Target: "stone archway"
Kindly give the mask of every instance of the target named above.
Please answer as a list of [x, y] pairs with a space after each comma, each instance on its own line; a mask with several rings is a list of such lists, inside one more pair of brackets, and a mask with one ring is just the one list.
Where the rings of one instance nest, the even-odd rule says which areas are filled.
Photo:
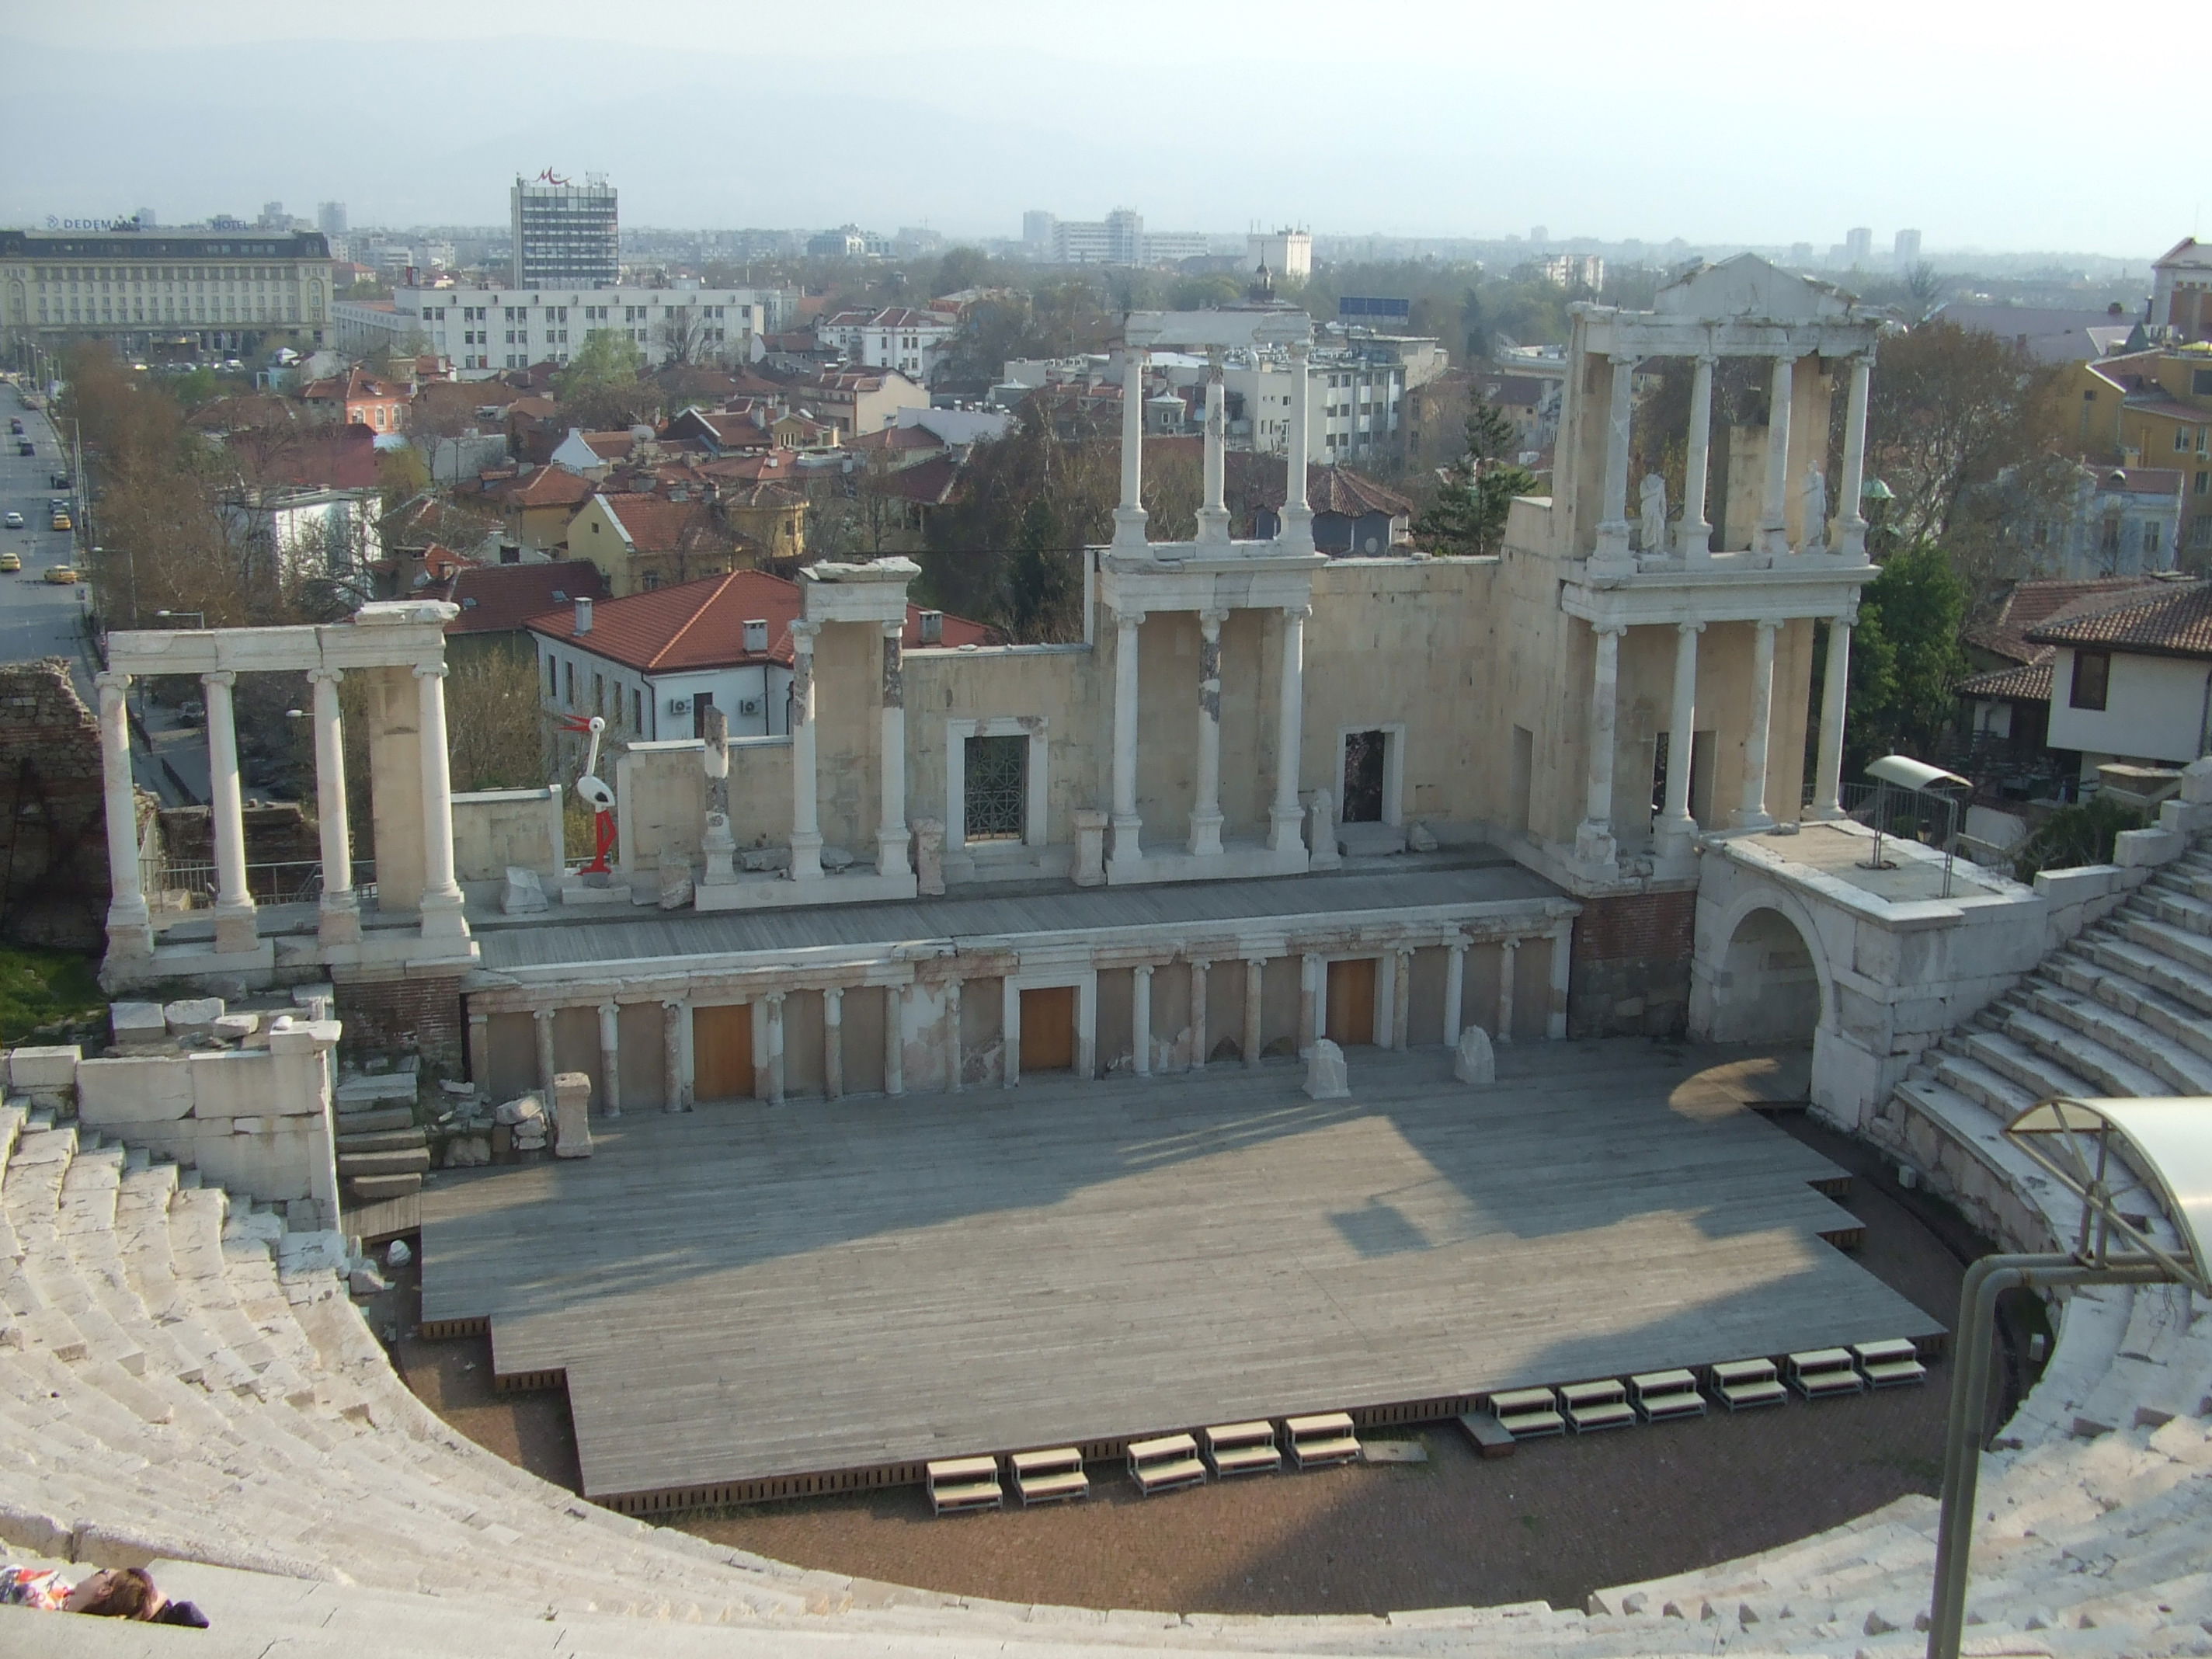
[[1709, 1000], [1703, 1035], [1717, 1042], [1811, 1043], [1823, 1020], [1826, 1005], [1826, 974], [1800, 925], [1779, 908], [1764, 903], [1746, 909], [1726, 936], [1708, 981]]

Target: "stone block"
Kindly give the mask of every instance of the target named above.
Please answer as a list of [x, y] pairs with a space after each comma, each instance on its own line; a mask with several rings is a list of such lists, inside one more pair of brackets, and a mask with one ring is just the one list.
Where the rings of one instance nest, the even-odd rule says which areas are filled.
[[695, 895], [691, 868], [687, 859], [664, 855], [659, 865], [658, 907], [664, 910], [679, 909], [691, 905]]
[[527, 1121], [542, 1121], [545, 1115], [544, 1104], [540, 1094], [531, 1092], [500, 1103], [494, 1109], [494, 1119], [499, 1125], [515, 1126]]
[[1420, 853], [1435, 852], [1438, 848], [1437, 837], [1425, 823], [1415, 822], [1408, 827], [1406, 843], [1411, 851]]
[[1102, 809], [1078, 808], [1073, 813], [1076, 848], [1074, 882], [1083, 887], [1103, 885], [1106, 879], [1104, 863], [1106, 835], [1110, 816]]
[[12, 1091], [36, 1094], [55, 1094], [75, 1087], [76, 1068], [82, 1057], [81, 1047], [75, 1045], [39, 1047], [22, 1047], [13, 1049], [8, 1055], [8, 1084]]
[[366, 1109], [386, 1103], [412, 1103], [418, 1091], [416, 1075], [406, 1072], [369, 1076], [354, 1076], [343, 1079], [337, 1085], [333, 1095], [340, 1111]]
[[120, 1001], [112, 1004], [109, 1010], [112, 1036], [118, 1048], [167, 1044], [167, 1029], [161, 1006], [151, 1002]]
[[190, 1067], [197, 1115], [233, 1117], [271, 1115], [291, 1110], [314, 1109], [315, 1102], [301, 1107], [281, 1101], [274, 1069], [264, 1055], [230, 1052], [194, 1054], [185, 1063]]
[[273, 1026], [270, 1031], [270, 1052], [273, 1054], [303, 1054], [335, 1048], [341, 1035], [341, 1024], [334, 1019], [295, 1021], [280, 1030]]
[[171, 1036], [191, 1042], [203, 1042], [212, 1036], [215, 1022], [225, 1013], [225, 1004], [220, 997], [177, 1000], [164, 1006], [162, 1012], [166, 1028]]
[[216, 1042], [228, 1044], [242, 1043], [255, 1035], [260, 1023], [258, 1016], [252, 1013], [235, 1014], [228, 1012], [214, 1022], [211, 1036]]
[[566, 1158], [590, 1157], [593, 1150], [588, 1122], [590, 1082], [587, 1073], [560, 1073], [554, 1079], [555, 1121], [557, 1136], [555, 1150], [556, 1157]]
[[931, 817], [914, 820], [916, 872], [919, 894], [925, 896], [941, 896], [945, 892], [944, 863], [945, 823]]
[[1455, 1052], [1454, 1075], [1460, 1083], [1479, 1086], [1492, 1085], [1497, 1081], [1494, 1050], [1489, 1035], [1480, 1026], [1470, 1026], [1462, 1033]]
[[505, 868], [505, 881], [501, 899], [501, 910], [507, 915], [539, 914], [550, 909], [550, 902], [538, 872], [526, 866], [509, 866]]
[[80, 1119], [91, 1127], [182, 1120], [192, 1114], [194, 1090], [189, 1061], [183, 1059], [146, 1056], [86, 1060], [77, 1067], [77, 1104]]
[[488, 1137], [477, 1135], [455, 1137], [447, 1144], [444, 1159], [445, 1168], [476, 1167], [489, 1164], [491, 1158], [491, 1147]]
[[1309, 1097], [1318, 1100], [1349, 1097], [1348, 1073], [1341, 1048], [1334, 1042], [1324, 1037], [1315, 1042], [1308, 1059], [1304, 1091]]
[[311, 1272], [345, 1272], [350, 1259], [344, 1235], [333, 1231], [287, 1232], [275, 1242], [279, 1275], [286, 1276]]

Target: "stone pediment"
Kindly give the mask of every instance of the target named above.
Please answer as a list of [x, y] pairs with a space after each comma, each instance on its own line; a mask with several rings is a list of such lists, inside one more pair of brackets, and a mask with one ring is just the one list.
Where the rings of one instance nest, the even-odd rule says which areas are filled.
[[1785, 323], [1878, 320], [1879, 314], [1861, 307], [1856, 297], [1825, 281], [1784, 270], [1756, 254], [1742, 253], [1716, 264], [1698, 264], [1668, 283], [1655, 295], [1654, 313], [1670, 318], [1717, 321], [1740, 320]]

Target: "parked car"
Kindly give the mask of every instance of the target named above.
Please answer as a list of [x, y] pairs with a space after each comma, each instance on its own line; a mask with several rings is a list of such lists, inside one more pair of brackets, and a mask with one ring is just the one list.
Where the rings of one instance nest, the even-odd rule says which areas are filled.
[[21, 514], [18, 511], [9, 510], [0, 521], [7, 529], [19, 529], [24, 527], [25, 521]]
[[18, 574], [22, 568], [21, 557], [14, 552], [0, 552], [0, 573]]
[[19, 455], [27, 457], [35, 456], [36, 449], [33, 441], [27, 438], [19, 441], [17, 447]]
[[51, 529], [55, 532], [70, 532], [73, 527], [72, 520], [69, 514], [64, 510], [57, 509], [52, 513], [51, 521]]
[[48, 568], [44, 574], [43, 580], [50, 585], [73, 586], [82, 579], [73, 566], [58, 565]]
[[178, 715], [179, 722], [187, 726], [197, 726], [204, 720], [205, 713], [204, 702], [197, 699], [188, 699], [178, 706]]

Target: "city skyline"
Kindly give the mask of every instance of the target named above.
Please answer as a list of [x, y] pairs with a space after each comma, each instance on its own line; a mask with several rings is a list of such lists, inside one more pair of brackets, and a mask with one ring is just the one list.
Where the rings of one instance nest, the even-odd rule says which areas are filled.
[[[185, 20], [143, 0], [98, 0], [67, 12], [15, 18], [5, 39], [23, 76], [16, 162], [0, 185], [0, 221], [28, 224], [156, 206], [167, 221], [343, 199], [355, 224], [496, 224], [515, 172], [603, 172], [623, 190], [625, 222], [642, 227], [931, 226], [951, 236], [1015, 238], [1026, 208], [1087, 218], [1131, 204], [1158, 227], [1232, 234], [1254, 223], [1303, 223], [1321, 234], [1499, 240], [1541, 222], [1565, 238], [1830, 247], [1852, 226], [1871, 226], [1881, 254], [1898, 228], [1924, 228], [1928, 251], [2053, 252], [2145, 261], [2199, 227], [2200, 206], [2112, 171], [2094, 147], [2056, 145], [2019, 116], [2071, 80], [2072, 66], [2011, 39], [1990, 39], [1966, 9], [1879, 4], [1848, 39], [1802, 21], [1699, 3], [1656, 32], [1644, 15], [1601, 3], [1577, 31], [1574, 119], [1564, 118], [1558, 80], [1478, 45], [1478, 24], [1442, 7], [1400, 6], [1400, 27], [1346, 39], [1297, 0], [1255, 26], [1224, 8], [1127, 0], [1108, 39], [1056, 43], [1004, 0], [966, 0], [936, 15], [915, 50], [910, 15], [870, 0], [788, 41], [715, 15], [689, 23], [684, 43], [611, 39], [604, 12], [554, 0], [522, 39], [404, 0], [362, 18], [295, 13], [258, 0], [212, 0]], [[1143, 71], [1167, 57], [1219, 91], [1219, 119], [1152, 120]], [[1798, 64], [1853, 112], [1847, 120], [1786, 95], [1764, 117], [1743, 88], [1787, 84]], [[410, 88], [404, 100], [379, 94], [374, 143], [346, 118], [301, 122], [302, 100], [343, 111], [344, 87]], [[718, 133], [743, 157], [774, 132], [806, 134], [805, 167], [716, 164]], [[1443, 94], [1409, 64], [1461, 59], [1492, 66], [1464, 98]], [[1278, 119], [1353, 92], [1388, 122]], [[895, 76], [824, 76], [872, 40], [888, 48]], [[1988, 72], [1960, 83], [1943, 66], [1970, 49]], [[2000, 156], [1962, 189], [1959, 155]], [[1711, 100], [1655, 98], [1653, 88], [1703, 86]], [[191, 144], [145, 145], [147, 131], [191, 131]]]

